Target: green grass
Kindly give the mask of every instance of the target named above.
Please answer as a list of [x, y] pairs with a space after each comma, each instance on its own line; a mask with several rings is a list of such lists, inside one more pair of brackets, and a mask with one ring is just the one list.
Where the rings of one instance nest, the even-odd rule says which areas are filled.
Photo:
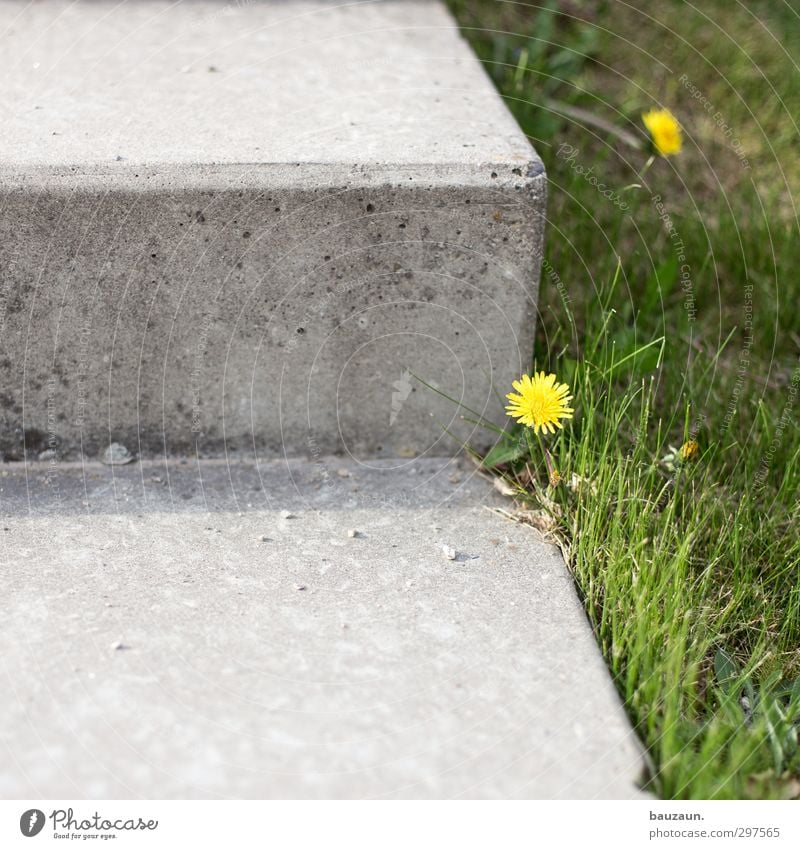
[[[800, 173], [796, 116], [800, 116], [800, 18], [788, 3], [712, 1], [694, 5], [668, 1], [637, 9], [615, 2], [512, 3], [489, 0], [451, 0], [450, 6], [512, 111], [544, 159], [550, 181], [549, 220], [534, 362], [574, 387], [576, 416], [560, 436], [548, 443], [564, 480], [580, 475], [581, 486], [547, 489], [544, 464], [519, 458], [498, 468], [520, 486], [520, 499], [550, 504], [589, 617], [627, 709], [653, 760], [650, 788], [665, 798], [779, 798], [800, 796], [800, 755], [795, 744], [800, 711], [800, 634], [800, 359], [800, 242], [794, 205]], [[613, 128], [641, 137], [640, 113], [656, 104], [669, 107], [680, 119], [686, 134], [684, 152], [643, 172], [648, 153], [623, 142]], [[700, 456], [691, 463], [672, 462], [669, 451], [691, 437], [700, 442]], [[628, 208], [605, 198], [574, 166], [592, 171]], [[571, 163], [557, 153], [564, 142], [578, 151]], [[580, 117], [560, 117], [565, 105]]]

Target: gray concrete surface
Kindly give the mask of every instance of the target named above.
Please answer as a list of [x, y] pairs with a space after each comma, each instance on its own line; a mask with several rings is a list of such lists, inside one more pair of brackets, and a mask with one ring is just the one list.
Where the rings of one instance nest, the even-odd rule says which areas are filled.
[[0, 682], [0, 795], [5, 798], [333, 797], [618, 798], [635, 796], [643, 762], [559, 553], [529, 527], [515, 524], [487, 508], [510, 506], [464, 464], [450, 460], [360, 463], [321, 456], [314, 462], [237, 463], [136, 463], [123, 467], [71, 464], [5, 465], [0, 473], [0, 595]]
[[371, 4], [150, 2], [32, 3], [0, 3], [0, 394], [0, 451], [19, 460], [53, 448], [66, 458], [99, 457], [109, 442], [119, 441], [145, 456], [346, 452], [358, 457], [447, 453], [443, 426], [485, 445], [487, 437], [461, 421], [452, 404], [420, 387], [415, 374], [485, 415], [503, 418], [497, 397], [530, 363], [545, 209], [545, 180], [542, 165], [441, 5], [427, 2], [384, 2]]

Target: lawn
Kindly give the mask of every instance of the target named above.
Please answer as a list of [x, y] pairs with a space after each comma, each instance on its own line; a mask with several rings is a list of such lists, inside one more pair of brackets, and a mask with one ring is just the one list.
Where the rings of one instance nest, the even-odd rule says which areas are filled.
[[[800, 18], [788, 3], [709, 1], [696, 5], [669, 0], [636, 8], [617, 2], [514, 3], [490, 0], [450, 0], [450, 6], [505, 100], [545, 162], [551, 185], [534, 363], [573, 387], [575, 415], [562, 432], [545, 440], [562, 481], [553, 486], [537, 445], [529, 459], [514, 427], [488, 460], [561, 542], [622, 699], [653, 763], [647, 788], [664, 798], [800, 798], [800, 650], [800, 437], [800, 244], [795, 204], [800, 168], [796, 117], [800, 115]], [[684, 144], [680, 154], [650, 162], [641, 113], [661, 106], [671, 110], [683, 126]], [[679, 448], [695, 440], [697, 455], [683, 459]]]

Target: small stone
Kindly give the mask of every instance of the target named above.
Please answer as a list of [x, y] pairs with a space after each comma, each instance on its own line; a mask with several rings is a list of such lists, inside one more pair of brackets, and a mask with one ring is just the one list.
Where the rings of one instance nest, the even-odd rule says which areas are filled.
[[347, 478], [351, 476], [351, 474], [349, 470], [345, 468], [339, 468], [336, 472], [339, 477], [343, 478]]
[[295, 518], [295, 515], [290, 511], [286, 510], [282, 510], [280, 514], [281, 518], [286, 519], [290, 519]]
[[300, 584], [296, 584], [294, 588], [298, 591], [304, 591], [308, 588], [306, 587], [308, 586]]
[[358, 538], [362, 537], [362, 533], [355, 529], [350, 528], [352, 529], [348, 529], [347, 534], [348, 538]]
[[153, 476], [150, 476], [149, 480], [154, 483], [162, 483], [162, 479], [160, 476], [156, 475], [151, 475]]
[[441, 548], [445, 557], [449, 560], [456, 560], [457, 556], [456, 550], [452, 547], [442, 544]]
[[115, 442], [110, 444], [103, 454], [102, 462], [107, 465], [123, 465], [131, 463], [135, 458], [124, 445]]
[[110, 648], [114, 651], [120, 651], [124, 650], [128, 648], [128, 646], [124, 644], [120, 641], [116, 641], [111, 644]]
[[53, 460], [53, 461], [58, 459], [58, 452], [54, 449], [48, 449], [41, 451], [38, 455], [38, 460], [41, 462], [47, 462]]
[[495, 475], [492, 482], [495, 489], [501, 494], [505, 496], [513, 496], [517, 494], [517, 491], [505, 479]]
[[263, 542], [267, 542], [271, 541], [271, 537], [270, 539], [267, 535], [261, 535], [258, 537], [258, 541]]

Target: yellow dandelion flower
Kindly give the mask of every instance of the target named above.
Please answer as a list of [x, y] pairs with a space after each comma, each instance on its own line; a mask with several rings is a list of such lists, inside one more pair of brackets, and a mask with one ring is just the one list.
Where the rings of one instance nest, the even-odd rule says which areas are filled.
[[699, 443], [695, 440], [689, 440], [682, 445], [679, 451], [679, 456], [682, 461], [689, 461], [695, 459], [699, 452]]
[[546, 375], [541, 371], [532, 378], [524, 374], [520, 380], [513, 381], [512, 385], [516, 392], [505, 395], [510, 404], [506, 408], [507, 415], [534, 429], [537, 435], [541, 429], [546, 433], [555, 433], [555, 427], [562, 428], [561, 418], [571, 418], [574, 410], [568, 406], [572, 399], [567, 384], [557, 384], [555, 374]]
[[651, 136], [654, 147], [661, 156], [667, 156], [679, 153], [682, 148], [682, 134], [680, 125], [674, 115], [667, 109], [656, 109], [643, 113], [642, 118], [644, 124]]

